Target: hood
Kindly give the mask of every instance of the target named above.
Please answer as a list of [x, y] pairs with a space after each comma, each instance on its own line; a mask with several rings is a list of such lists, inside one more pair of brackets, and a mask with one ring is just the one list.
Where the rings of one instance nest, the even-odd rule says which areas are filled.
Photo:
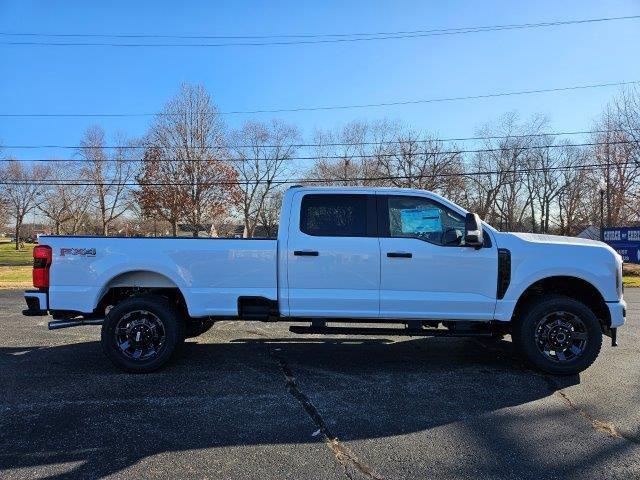
[[521, 240], [532, 243], [544, 244], [567, 245], [601, 248], [610, 252], [616, 257], [620, 257], [619, 254], [611, 247], [606, 243], [596, 240], [573, 237], [544, 234], [520, 233], [507, 233], [510, 235]]
[[511, 233], [509, 234], [529, 242], [542, 243], [564, 244], [583, 245], [605, 247], [609, 246], [605, 243], [600, 241], [575, 237], [562, 236], [545, 234], [519, 233]]

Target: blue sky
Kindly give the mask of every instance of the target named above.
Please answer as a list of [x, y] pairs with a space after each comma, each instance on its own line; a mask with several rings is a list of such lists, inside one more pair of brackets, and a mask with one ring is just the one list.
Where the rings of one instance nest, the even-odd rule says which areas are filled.
[[[617, 22], [437, 37], [334, 44], [250, 47], [137, 49], [133, 48], [17, 46], [0, 45], [0, 113], [131, 113], [159, 111], [184, 81], [204, 84], [222, 111], [385, 102], [622, 81], [640, 80], [640, 19]], [[5, 1], [0, 0], [0, 32], [215, 35], [315, 34], [390, 31], [524, 23], [640, 14], [639, 1], [440, 2], [410, 1], [295, 1], [171, 2]], [[315, 128], [337, 127], [351, 120], [389, 118], [447, 137], [472, 135], [480, 124], [515, 109], [525, 116], [536, 113], [548, 114], [556, 131], [589, 129], [595, 117], [618, 89], [606, 88], [578, 91], [449, 103], [348, 110], [277, 114], [281, 118], [297, 124], [308, 138]], [[142, 135], [150, 122], [149, 118], [5, 118], [0, 118], [0, 144], [76, 144], [85, 128], [96, 122], [110, 132], [121, 131], [133, 136]], [[65, 156], [57, 150], [31, 151], [5, 149], [3, 153], [23, 158]], [[237, 127], [247, 116], [239, 115], [225, 117], [229, 127]], [[250, 116], [268, 121], [273, 114]]]

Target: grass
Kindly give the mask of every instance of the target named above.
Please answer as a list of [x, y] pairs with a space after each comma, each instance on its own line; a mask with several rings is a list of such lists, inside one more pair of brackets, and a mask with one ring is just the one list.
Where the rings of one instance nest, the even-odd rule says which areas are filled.
[[640, 287], [640, 265], [634, 264], [623, 264], [623, 283], [625, 287]]
[[16, 251], [15, 248], [15, 244], [7, 241], [0, 241], [0, 266], [30, 266], [33, 262], [32, 251], [35, 244], [24, 244], [24, 248]]
[[623, 276], [636, 276], [640, 277], [640, 264], [636, 264], [626, 263], [624, 264], [623, 265]]
[[623, 283], [625, 287], [639, 287], [640, 289], [640, 277], [636, 276], [623, 276]]
[[32, 266], [0, 266], [0, 289], [15, 288], [27, 288], [32, 287]]

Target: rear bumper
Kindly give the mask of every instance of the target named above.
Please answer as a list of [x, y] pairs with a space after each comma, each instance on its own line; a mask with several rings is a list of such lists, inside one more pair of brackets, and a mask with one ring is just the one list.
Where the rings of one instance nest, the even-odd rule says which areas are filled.
[[28, 308], [22, 311], [23, 315], [28, 316], [43, 316], [48, 315], [48, 296], [47, 292], [38, 290], [30, 290], [24, 292], [24, 297]]
[[609, 309], [611, 321], [611, 328], [616, 328], [624, 325], [625, 321], [627, 304], [622, 298], [619, 302], [606, 302]]

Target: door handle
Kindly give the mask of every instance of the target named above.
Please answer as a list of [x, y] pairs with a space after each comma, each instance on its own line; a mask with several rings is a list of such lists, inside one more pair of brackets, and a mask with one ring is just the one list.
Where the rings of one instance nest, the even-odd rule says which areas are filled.
[[388, 252], [387, 255], [387, 257], [392, 258], [412, 258], [412, 253], [406, 252]]
[[293, 252], [295, 256], [318, 256], [319, 254], [319, 252], [317, 251], [303, 250], [297, 250]]

